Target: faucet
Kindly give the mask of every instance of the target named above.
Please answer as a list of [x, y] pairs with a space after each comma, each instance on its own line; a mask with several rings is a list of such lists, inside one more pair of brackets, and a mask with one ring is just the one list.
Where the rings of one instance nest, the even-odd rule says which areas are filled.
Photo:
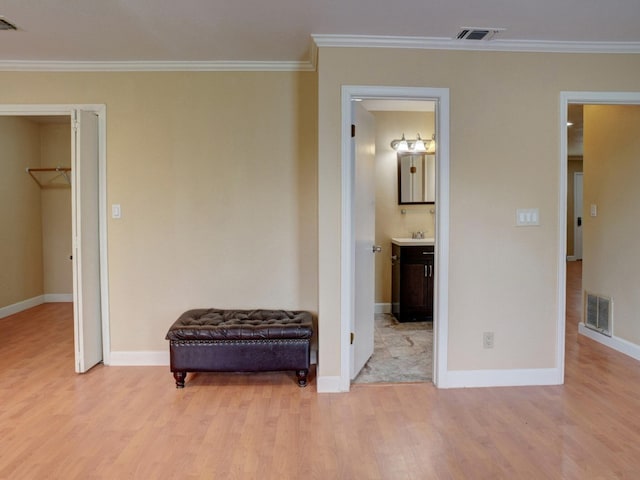
[[415, 239], [424, 239], [424, 232], [422, 231], [418, 231], [416, 232], [412, 232], [412, 238]]

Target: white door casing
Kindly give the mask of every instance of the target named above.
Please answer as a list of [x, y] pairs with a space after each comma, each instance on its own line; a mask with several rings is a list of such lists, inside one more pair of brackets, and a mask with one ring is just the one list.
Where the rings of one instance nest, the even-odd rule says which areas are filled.
[[73, 256], [75, 347], [75, 366], [78, 373], [85, 372], [103, 360], [100, 282], [100, 261], [99, 220], [95, 212], [99, 212], [99, 134], [98, 117], [93, 111], [77, 110], [74, 114], [72, 133], [73, 138], [72, 195], [72, 230], [74, 250]]
[[355, 137], [351, 140], [354, 162], [353, 232], [354, 240], [354, 311], [352, 319], [353, 342], [351, 346], [351, 380], [356, 377], [373, 353], [374, 347], [375, 262], [375, 252], [374, 248], [375, 238], [375, 120], [372, 114], [367, 111], [358, 103], [354, 101], [353, 118], [355, 129]]
[[574, 172], [574, 213], [573, 217], [574, 235], [574, 249], [573, 256], [575, 260], [582, 260], [582, 232], [583, 210], [583, 172]]
[[355, 240], [351, 227], [354, 213], [353, 196], [353, 184], [354, 168], [351, 149], [351, 126], [352, 104], [354, 99], [384, 99], [427, 100], [436, 102], [436, 140], [437, 144], [436, 165], [436, 205], [438, 212], [436, 216], [435, 239], [434, 339], [434, 385], [448, 387], [447, 371], [448, 315], [449, 215], [449, 89], [441, 88], [365, 86], [343, 86], [341, 98], [342, 165], [341, 180], [341, 271], [340, 275], [341, 289], [340, 317], [341, 321], [341, 355], [340, 378], [338, 387], [339, 391], [350, 391], [351, 358], [350, 335], [352, 327], [354, 275], [353, 247]]
[[[106, 194], [106, 109], [105, 105], [95, 104], [0, 104], [0, 116], [65, 116], [72, 119], [76, 117], [76, 111], [81, 110], [94, 113], [98, 118], [97, 122], [98, 130], [98, 157], [93, 157], [93, 161], [97, 162], [98, 182], [97, 188], [98, 204], [93, 206], [98, 210], [93, 210], [85, 206], [80, 205], [83, 215], [97, 219], [99, 227], [97, 242], [99, 246], [99, 256], [98, 260], [100, 280], [98, 286], [100, 292], [95, 294], [101, 298], [101, 329], [96, 334], [96, 339], [100, 335], [102, 339], [101, 347], [103, 363], [110, 364], [110, 345], [108, 273], [107, 239]], [[81, 152], [76, 151], [75, 138], [72, 130], [71, 142], [72, 150], [72, 168], [77, 162], [77, 155], [81, 155]], [[74, 320], [74, 339], [78, 334], [78, 323]], [[77, 207], [72, 198], [72, 209]], [[76, 361], [76, 372], [80, 370]], [[72, 195], [74, 187], [72, 184]], [[74, 289], [76, 288], [74, 278]], [[82, 201], [78, 196], [77, 200]]]
[[568, 172], [568, 145], [566, 131], [566, 127], [568, 119], [568, 104], [625, 104], [640, 105], [640, 92], [595, 92], [573, 91], [561, 91], [560, 96], [560, 115], [558, 127], [560, 131], [560, 150], [559, 161], [560, 167], [558, 209], [558, 255], [557, 290], [558, 307], [557, 312], [556, 351], [558, 370], [558, 384], [564, 383], [565, 348], [566, 298], [566, 286], [567, 204]]

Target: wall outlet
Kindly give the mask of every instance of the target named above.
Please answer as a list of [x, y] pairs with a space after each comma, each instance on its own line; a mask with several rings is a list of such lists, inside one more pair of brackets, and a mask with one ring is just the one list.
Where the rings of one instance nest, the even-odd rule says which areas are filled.
[[483, 332], [483, 348], [486, 349], [490, 349], [494, 348], [494, 332]]

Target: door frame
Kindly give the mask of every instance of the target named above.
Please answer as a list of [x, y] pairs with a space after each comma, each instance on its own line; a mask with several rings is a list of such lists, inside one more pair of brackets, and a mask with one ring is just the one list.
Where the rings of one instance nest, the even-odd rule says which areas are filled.
[[[50, 116], [69, 116], [72, 126], [74, 111], [83, 110], [94, 112], [98, 117], [99, 141], [98, 164], [99, 186], [99, 203], [98, 212], [89, 212], [93, 215], [97, 214], [99, 219], [100, 280], [103, 364], [110, 365], [110, 330], [108, 276], [107, 235], [106, 168], [106, 105], [102, 104], [0, 104], [0, 116], [22, 116], [26, 117], [43, 115]], [[74, 335], [77, 335], [78, 326], [74, 323]], [[73, 165], [76, 158], [72, 158]]]
[[[573, 218], [573, 236], [574, 240], [573, 251], [573, 260], [582, 260], [582, 226], [578, 227], [577, 222], [578, 222], [578, 218], [576, 206], [578, 203], [578, 199], [580, 199], [580, 218], [584, 218], [583, 212], [584, 208], [583, 201], [583, 172], [574, 172], [573, 184], [574, 196], [573, 203], [574, 207]], [[578, 178], [580, 178], [580, 193], [575, 186], [578, 185]], [[580, 228], [580, 235], [578, 235], [578, 228]]]
[[341, 303], [340, 307], [341, 325], [341, 353], [340, 386], [342, 391], [350, 391], [351, 348], [349, 343], [354, 307], [354, 237], [351, 226], [353, 222], [354, 162], [351, 153], [351, 136], [352, 102], [357, 99], [412, 100], [436, 101], [436, 113], [435, 124], [437, 148], [436, 161], [436, 194], [435, 259], [436, 269], [434, 295], [434, 334], [433, 383], [437, 386], [446, 384], [447, 364], [448, 323], [449, 193], [449, 88], [370, 86], [344, 85], [341, 94], [341, 169], [342, 173], [341, 192]]
[[556, 363], [558, 367], [559, 376], [558, 384], [564, 383], [565, 358], [566, 288], [567, 224], [568, 156], [567, 126], [568, 116], [568, 104], [595, 105], [599, 104], [620, 105], [640, 105], [640, 92], [605, 92], [583, 91], [561, 91], [559, 106], [559, 123], [558, 127], [560, 132], [559, 173], [558, 224], [558, 246], [557, 251], [558, 273], [558, 292], [557, 329], [556, 334], [557, 340]]

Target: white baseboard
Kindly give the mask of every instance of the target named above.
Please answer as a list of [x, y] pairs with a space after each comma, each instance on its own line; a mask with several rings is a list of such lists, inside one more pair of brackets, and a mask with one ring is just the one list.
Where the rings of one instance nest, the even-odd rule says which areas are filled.
[[577, 257], [573, 256], [567, 256], [566, 259], [568, 261], [576, 261], [577, 259]]
[[70, 302], [73, 302], [73, 294], [45, 294], [44, 297], [44, 302], [47, 303]]
[[376, 303], [374, 309], [374, 313], [378, 314], [383, 313], [391, 313], [391, 303]]
[[549, 368], [547, 369], [480, 370], [458, 371], [448, 371], [444, 378], [439, 379], [438, 388], [493, 387], [518, 386], [558, 385], [563, 383], [563, 379], [560, 374], [560, 370], [556, 368]]
[[168, 366], [170, 362], [168, 348], [167, 350], [157, 351], [111, 351], [109, 365], [112, 366]]
[[45, 302], [44, 296], [40, 295], [20, 302], [0, 308], [0, 318], [3, 318], [39, 305]]
[[10, 305], [4, 307], [0, 307], [0, 319], [9, 316], [45, 303], [56, 302], [73, 302], [73, 294], [44, 294]]
[[317, 393], [334, 393], [345, 392], [349, 390], [349, 385], [346, 386], [346, 388], [342, 385], [341, 376], [318, 376], [316, 381], [317, 389]]
[[637, 360], [640, 360], [640, 346], [628, 341], [615, 336], [609, 337], [591, 329], [585, 326], [585, 325], [582, 321], [578, 326], [579, 333], [595, 341]]

